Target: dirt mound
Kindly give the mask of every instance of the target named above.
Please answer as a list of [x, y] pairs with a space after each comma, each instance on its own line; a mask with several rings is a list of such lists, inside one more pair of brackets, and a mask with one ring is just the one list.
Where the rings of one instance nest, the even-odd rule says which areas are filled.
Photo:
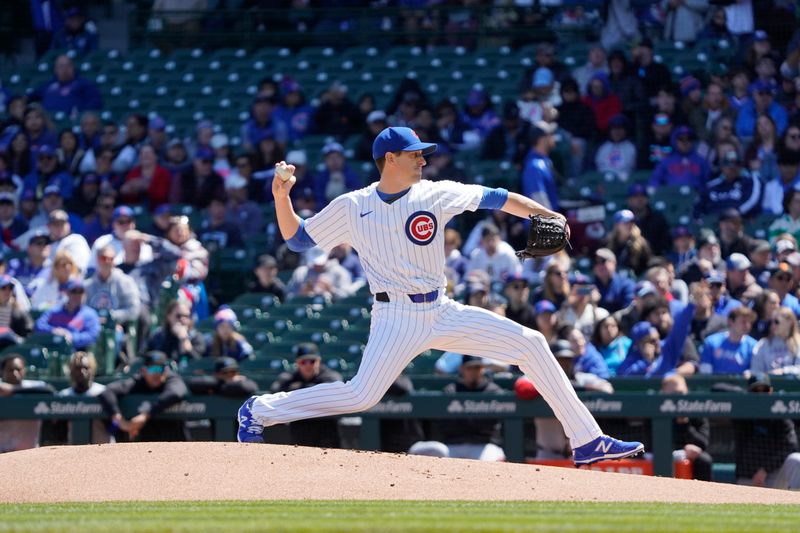
[[492, 463], [368, 452], [271, 445], [196, 442], [192, 443], [146, 443], [82, 446], [49, 447], [0, 455], [0, 469], [4, 480], [0, 487], [0, 503], [135, 500], [215, 500], [332, 499], [497, 500], [650, 501], [704, 503], [783, 503], [800, 504], [800, 494], [796, 493], [719, 484], [507, 463]]

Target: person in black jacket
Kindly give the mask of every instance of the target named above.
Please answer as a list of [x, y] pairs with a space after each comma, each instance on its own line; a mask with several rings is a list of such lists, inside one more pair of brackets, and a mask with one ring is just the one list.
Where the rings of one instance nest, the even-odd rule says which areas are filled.
[[[411, 418], [407, 419], [387, 418], [380, 421], [381, 451], [395, 453], [405, 453], [413, 443], [420, 441], [424, 438], [424, 433], [419, 420]], [[413, 393], [414, 387], [410, 378], [402, 374], [394, 382], [386, 393], [384, 400], [402, 402], [402, 398]]]
[[[161, 351], [150, 351], [144, 355], [141, 368], [138, 375], [109, 383], [99, 397], [105, 411], [111, 417], [111, 432], [126, 432], [130, 440], [147, 441], [179, 441], [186, 440], [183, 421], [179, 420], [158, 420], [153, 418], [168, 408], [182, 401], [188, 394], [188, 389], [182, 378], [170, 369], [170, 359]], [[135, 411], [139, 413], [130, 419], [123, 417], [119, 404], [121, 399], [132, 394], [144, 394], [153, 396], [142, 402]]]
[[[322, 383], [330, 383], [342, 380], [342, 376], [322, 364], [318, 346], [314, 343], [309, 342], [299, 344], [294, 347], [296, 371], [280, 374], [271, 387], [271, 393], [286, 392], [309, 387]], [[298, 445], [339, 448], [338, 422], [335, 417], [325, 417], [292, 422], [289, 426], [292, 444]]]
[[163, 352], [170, 359], [176, 361], [180, 364], [186, 364], [189, 360], [202, 358], [206, 351], [206, 341], [201, 332], [195, 329], [189, 305], [185, 302], [180, 300], [172, 300], [166, 307], [163, 325], [156, 330], [150, 338], [147, 345], [147, 350]]
[[665, 217], [660, 212], [655, 211], [651, 208], [649, 195], [646, 185], [639, 183], [634, 183], [629, 187], [627, 201], [627, 206], [635, 215], [637, 224], [640, 228], [645, 239], [649, 242], [654, 255], [661, 256], [669, 252], [671, 247], [671, 240], [665, 238], [665, 236], [670, 234], [670, 230], [669, 225]]
[[229, 397], [248, 397], [255, 394], [259, 388], [256, 382], [239, 373], [239, 366], [237, 360], [231, 357], [220, 357], [214, 363], [214, 374], [207, 376], [197, 376], [190, 378], [187, 384], [192, 394], [207, 395], [217, 395]]
[[[25, 379], [27, 365], [24, 357], [17, 353], [11, 353], [3, 358], [0, 364], [0, 397], [15, 396], [21, 394], [54, 394], [56, 389], [43, 381]], [[35, 448], [39, 446], [39, 440], [42, 424], [42, 420], [28, 420], [10, 419], [8, 420], [0, 420], [0, 453]]]
[[[433, 435], [438, 437], [438, 440], [417, 442], [409, 449], [409, 453], [420, 455], [474, 459], [489, 461], [505, 461], [505, 454], [500, 446], [501, 424], [500, 419], [488, 418], [469, 418], [467, 419], [450, 419], [438, 421], [432, 428]], [[482, 358], [464, 354], [460, 368], [461, 377], [455, 382], [444, 387], [445, 394], [472, 393], [501, 394], [504, 390], [485, 376], [486, 366]]]
[[[800, 453], [798, 453], [798, 442], [793, 421], [789, 419], [749, 419], [734, 421], [736, 448], [736, 476], [739, 484], [780, 489], [796, 490], [800, 488]], [[769, 376], [765, 374], [755, 374], [748, 381], [748, 393], [772, 394], [773, 390]]]
[[502, 160], [511, 162], [517, 165], [521, 165], [529, 148], [530, 130], [532, 124], [520, 118], [519, 108], [515, 101], [509, 101], [504, 104], [502, 122], [490, 130], [484, 143], [480, 159], [489, 160]]
[[[693, 479], [711, 481], [712, 466], [713, 460], [706, 450], [710, 440], [710, 421], [706, 418], [696, 418], [680, 417], [673, 420], [673, 459], [687, 459], [692, 462]], [[661, 386], [661, 394], [688, 394], [688, 388], [685, 378], [677, 373], [663, 378]]]

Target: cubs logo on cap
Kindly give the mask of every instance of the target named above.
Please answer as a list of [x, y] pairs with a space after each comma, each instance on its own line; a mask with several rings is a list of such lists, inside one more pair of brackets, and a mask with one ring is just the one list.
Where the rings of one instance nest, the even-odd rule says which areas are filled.
[[436, 235], [438, 226], [436, 217], [432, 213], [425, 211], [417, 211], [409, 217], [405, 225], [405, 230], [409, 240], [415, 244], [423, 246], [431, 243]]

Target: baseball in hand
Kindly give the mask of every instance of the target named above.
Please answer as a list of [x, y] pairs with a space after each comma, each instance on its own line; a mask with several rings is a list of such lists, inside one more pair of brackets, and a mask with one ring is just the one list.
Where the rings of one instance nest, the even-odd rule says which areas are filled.
[[279, 179], [285, 182], [290, 180], [293, 174], [292, 170], [290, 170], [288, 165], [284, 162], [276, 163], [275, 173]]

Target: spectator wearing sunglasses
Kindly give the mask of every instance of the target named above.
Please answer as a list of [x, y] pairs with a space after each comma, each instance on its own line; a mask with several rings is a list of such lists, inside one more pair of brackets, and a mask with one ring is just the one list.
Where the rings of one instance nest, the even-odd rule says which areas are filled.
[[[99, 397], [105, 412], [111, 419], [111, 431], [118, 436], [122, 433], [126, 433], [129, 440], [148, 441], [176, 441], [185, 440], [183, 420], [153, 420], [153, 418], [171, 406], [182, 401], [188, 393], [187, 386], [179, 375], [170, 369], [170, 361], [165, 353], [158, 351], [149, 351], [142, 357], [142, 364], [138, 375], [109, 383]], [[149, 397], [141, 402], [133, 412], [139, 413], [129, 419], [123, 416], [120, 406], [120, 400], [129, 395], [148, 395]]]
[[797, 375], [800, 371], [800, 328], [796, 317], [790, 309], [780, 306], [773, 314], [767, 336], [758, 341], [754, 348], [750, 368], [751, 374], [766, 373], [777, 375]]
[[[300, 343], [294, 347], [295, 357], [295, 371], [281, 374], [272, 385], [270, 389], [272, 393], [286, 392], [309, 387], [322, 383], [330, 383], [343, 379], [339, 374], [323, 365], [318, 346], [314, 343]], [[335, 448], [339, 447], [339, 440], [336, 418], [327, 417], [293, 422], [289, 425], [292, 444], [310, 446], [331, 447]]]
[[83, 280], [73, 278], [64, 285], [64, 291], [66, 295], [66, 301], [62, 304], [48, 310], [43, 313], [36, 322], [36, 331], [61, 336], [76, 350], [88, 350], [98, 339], [101, 329], [99, 318], [97, 312], [85, 304], [85, 292]]
[[230, 357], [221, 357], [214, 361], [214, 374], [209, 376], [198, 376], [190, 378], [187, 384], [193, 394], [218, 395], [229, 397], [248, 397], [255, 394], [258, 390], [258, 384], [240, 373], [238, 361]]
[[85, 238], [90, 246], [94, 244], [98, 238], [104, 235], [112, 233], [113, 229], [113, 214], [115, 207], [115, 193], [104, 192], [99, 194], [92, 213], [86, 218], [86, 222], [83, 230], [81, 233]]
[[157, 350], [166, 354], [169, 359], [183, 363], [191, 359], [198, 359], [206, 353], [206, 342], [204, 336], [195, 329], [189, 305], [184, 301], [174, 300], [167, 305], [163, 324], [154, 332], [147, 345], [148, 350]]
[[796, 316], [800, 316], [800, 300], [793, 294], [791, 290], [793, 283], [793, 270], [791, 265], [787, 262], [781, 261], [770, 271], [770, 275], [768, 283], [768, 288], [776, 292], [780, 298], [781, 306], [790, 308], [794, 312]]

